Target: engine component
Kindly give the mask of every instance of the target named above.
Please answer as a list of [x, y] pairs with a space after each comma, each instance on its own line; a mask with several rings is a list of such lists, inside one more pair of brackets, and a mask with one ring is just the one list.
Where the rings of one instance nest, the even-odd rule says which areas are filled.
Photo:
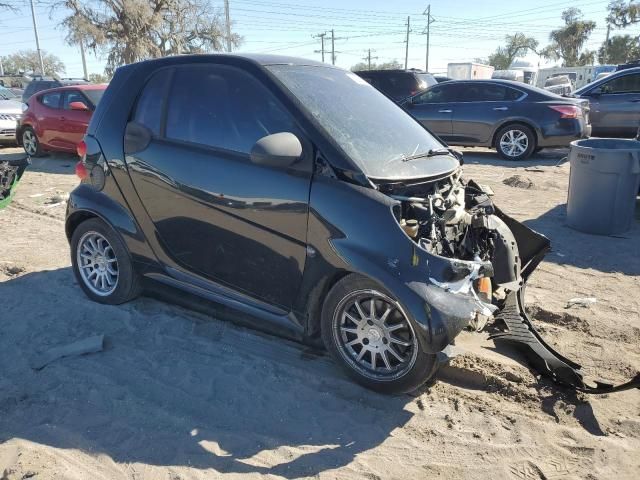
[[5, 207], [11, 200], [15, 187], [29, 164], [29, 159], [26, 157], [18, 160], [0, 161], [0, 208]]

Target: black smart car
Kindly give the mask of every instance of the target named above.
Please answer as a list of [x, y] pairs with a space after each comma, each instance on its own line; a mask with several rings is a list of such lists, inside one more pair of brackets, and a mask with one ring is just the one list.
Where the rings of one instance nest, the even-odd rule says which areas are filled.
[[403, 104], [408, 111], [432, 132], [451, 145], [493, 147], [506, 160], [521, 160], [546, 147], [567, 147], [571, 141], [589, 136], [591, 132], [588, 100], [561, 97], [553, 93], [519, 82], [504, 80], [471, 80], [440, 83], [406, 100]]
[[233, 309], [235, 318], [273, 333], [312, 343], [322, 343], [353, 377], [366, 386], [385, 392], [410, 391], [435, 373], [438, 356], [468, 324], [478, 325], [504, 310], [511, 320], [525, 314], [520, 306], [523, 284], [548, 247], [548, 240], [500, 212], [479, 186], [461, 179], [460, 155], [447, 149], [405, 111], [358, 76], [345, 70], [306, 60], [269, 56], [206, 55], [170, 57], [128, 65], [118, 70], [93, 116], [84, 141], [77, 147], [82, 159], [76, 169], [83, 182], [69, 195], [66, 225], [75, 277], [87, 295], [99, 303], [120, 304], [141, 294], [143, 278], [154, 280]]
[[417, 70], [365, 70], [354, 72], [359, 76], [378, 89], [393, 99], [399, 101], [420, 92], [433, 85], [439, 83], [431, 74]]

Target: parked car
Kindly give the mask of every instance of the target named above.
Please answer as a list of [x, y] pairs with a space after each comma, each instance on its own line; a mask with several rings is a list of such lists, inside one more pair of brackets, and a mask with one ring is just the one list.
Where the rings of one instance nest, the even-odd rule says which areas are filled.
[[63, 87], [42, 91], [32, 97], [18, 124], [15, 137], [26, 153], [32, 156], [38, 156], [50, 151], [75, 152], [77, 144], [81, 141], [93, 112], [103, 95], [106, 85], [78, 84], [78, 85]]
[[520, 82], [524, 83], [524, 73], [522, 70], [508, 69], [506, 70], [495, 70], [492, 74], [491, 78], [495, 79], [512, 80], [510, 81]]
[[22, 113], [22, 104], [18, 96], [13, 93], [10, 89], [4, 87], [0, 87], [0, 145], [15, 145], [16, 141], [15, 136], [16, 128], [16, 124]]
[[640, 123], [640, 67], [620, 70], [575, 91], [574, 94], [577, 98], [588, 99], [591, 106], [591, 122], [594, 136], [623, 137], [630, 138], [636, 136]]
[[544, 85], [544, 89], [555, 94], [562, 96], [566, 96], [571, 95], [574, 89], [573, 84], [568, 76], [564, 75], [559, 75], [547, 78]]
[[452, 81], [453, 79], [447, 76], [443, 75], [433, 75], [433, 76], [437, 83], [441, 83], [449, 81]]
[[407, 99], [403, 104], [408, 111], [433, 133], [451, 145], [495, 147], [502, 157], [511, 160], [520, 160], [545, 147], [567, 146], [571, 141], [589, 136], [591, 129], [589, 122], [589, 102], [559, 96], [526, 84], [504, 80], [472, 80], [442, 83], [429, 88], [424, 92]]
[[401, 100], [424, 90], [429, 87], [438, 83], [431, 74], [413, 70], [368, 70], [355, 72], [355, 73], [379, 90], [395, 100]]
[[[437, 369], [436, 358], [472, 320], [485, 319], [509, 305], [510, 321], [519, 316], [515, 296], [549, 247], [548, 240], [495, 209], [490, 198], [476, 185], [461, 181], [460, 155], [448, 149], [400, 107], [355, 74], [323, 63], [288, 57], [219, 54], [174, 56], [119, 67], [97, 108], [78, 151], [82, 159], [75, 169], [82, 183], [71, 192], [67, 207], [66, 226], [75, 278], [90, 300], [117, 305], [140, 295], [143, 276], [227, 307], [218, 313], [268, 331], [318, 345], [321, 341], [346, 371], [365, 386], [387, 392], [408, 391], [425, 382]], [[492, 289], [504, 290], [510, 301], [493, 303]]]
[[59, 79], [51, 77], [36, 76], [27, 85], [22, 94], [22, 103], [28, 103], [29, 99], [35, 94], [41, 91], [58, 87], [76, 85], [84, 85], [89, 83], [86, 79], [72, 78], [67, 78]]

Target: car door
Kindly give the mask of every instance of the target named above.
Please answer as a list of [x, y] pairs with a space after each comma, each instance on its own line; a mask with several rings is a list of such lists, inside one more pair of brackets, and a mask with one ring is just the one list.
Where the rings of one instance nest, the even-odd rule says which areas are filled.
[[36, 132], [38, 136], [40, 143], [44, 145], [56, 147], [60, 145], [60, 139], [62, 135], [62, 124], [60, 120], [61, 114], [61, 107], [62, 93], [59, 91], [52, 91], [54, 92], [44, 93], [36, 98], [39, 104], [36, 109], [35, 114], [37, 125]]
[[609, 80], [583, 95], [589, 98], [590, 104], [590, 119], [594, 133], [600, 135], [623, 136], [634, 136], [640, 126], [640, 73], [630, 73]]
[[[61, 122], [62, 120], [61, 131], [60, 146], [69, 150], [75, 151], [77, 145], [82, 139], [86, 131], [91, 116], [91, 112], [88, 101], [79, 90], [69, 90], [64, 92], [62, 101]], [[75, 110], [71, 108], [71, 103], [78, 102], [83, 104], [87, 107], [86, 110]]]
[[490, 143], [495, 129], [504, 119], [512, 114], [515, 99], [523, 96], [523, 93], [509, 87], [495, 83], [476, 81], [458, 84], [465, 89], [456, 97], [462, 100], [451, 104], [453, 110], [451, 143], [465, 145], [485, 145]]
[[409, 113], [413, 116], [433, 133], [445, 141], [449, 141], [452, 133], [452, 108], [450, 103], [450, 99], [455, 96], [455, 84], [438, 84], [411, 98], [410, 102], [407, 106]]
[[[306, 233], [312, 166], [309, 146], [305, 146], [305, 159], [288, 169], [278, 169], [254, 164], [250, 161], [249, 152], [257, 140], [269, 134], [288, 131], [296, 134], [306, 144], [291, 115], [262, 83], [246, 72], [229, 65], [177, 66], [173, 71], [161, 70], [150, 80], [139, 98], [133, 120], [150, 128], [154, 137], [144, 150], [125, 157], [132, 180], [166, 254], [179, 268], [287, 311], [291, 308], [301, 282], [306, 256]], [[166, 113], [161, 114], [164, 97]]]

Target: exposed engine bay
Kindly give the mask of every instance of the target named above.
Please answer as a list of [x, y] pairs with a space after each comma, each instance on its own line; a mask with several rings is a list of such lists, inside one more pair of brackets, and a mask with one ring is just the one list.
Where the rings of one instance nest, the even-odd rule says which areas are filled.
[[562, 384], [587, 393], [607, 393], [640, 387], [640, 374], [625, 384], [615, 386], [596, 380], [595, 385], [585, 384], [580, 365], [566, 358], [546, 343], [531, 323], [524, 306], [524, 290], [527, 279], [550, 249], [550, 243], [547, 238], [504, 214], [494, 205], [489, 193], [472, 181], [464, 182], [461, 168], [445, 176], [410, 183], [406, 182], [388, 183], [377, 185], [380, 191], [400, 202], [399, 210], [394, 211], [399, 225], [414, 242], [430, 254], [451, 259], [475, 262], [479, 267], [462, 279], [444, 284], [427, 278], [432, 284], [457, 294], [470, 295], [483, 307], [469, 322], [470, 327], [480, 332], [490, 320], [494, 332], [490, 338], [514, 344], [522, 349], [533, 367], [541, 373]]
[[23, 158], [18, 160], [4, 161], [0, 161], [0, 208], [2, 208], [10, 202], [13, 191], [29, 163], [28, 158]]

